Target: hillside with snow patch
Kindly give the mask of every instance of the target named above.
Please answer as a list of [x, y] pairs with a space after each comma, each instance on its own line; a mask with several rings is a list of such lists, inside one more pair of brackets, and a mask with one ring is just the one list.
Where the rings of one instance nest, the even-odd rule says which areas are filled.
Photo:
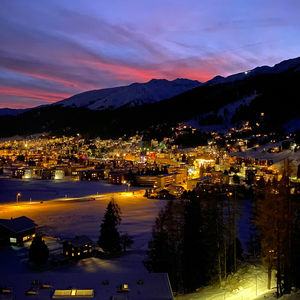
[[199, 82], [186, 79], [177, 79], [173, 81], [169, 81], [165, 79], [152, 79], [151, 81], [144, 83], [134, 83], [128, 86], [124, 86], [90, 91], [75, 95], [67, 99], [58, 102], [53, 105], [61, 104], [65, 107], [71, 106], [72, 107], [83, 107], [95, 110], [116, 109], [125, 105], [132, 107], [148, 103], [154, 103], [162, 100], [167, 99], [199, 86], [202, 84]]

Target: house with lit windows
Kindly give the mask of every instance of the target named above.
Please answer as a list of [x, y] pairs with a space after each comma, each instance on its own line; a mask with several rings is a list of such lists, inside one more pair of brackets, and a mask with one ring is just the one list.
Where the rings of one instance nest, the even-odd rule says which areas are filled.
[[65, 239], [63, 243], [63, 255], [67, 256], [71, 258], [78, 259], [90, 256], [92, 254], [93, 246], [93, 241], [85, 235], [81, 235], [83, 236], [76, 236], [73, 238], [69, 239]]
[[30, 219], [25, 216], [20, 217], [8, 219], [0, 219], [0, 244], [22, 245], [23, 243], [32, 239], [33, 239], [36, 233], [36, 229], [37, 225], [35, 224], [33, 220]]

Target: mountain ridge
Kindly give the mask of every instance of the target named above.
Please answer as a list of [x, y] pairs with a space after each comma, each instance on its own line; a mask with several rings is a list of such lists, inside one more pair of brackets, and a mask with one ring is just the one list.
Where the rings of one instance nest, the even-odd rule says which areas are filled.
[[165, 79], [153, 79], [145, 83], [133, 83], [129, 85], [112, 88], [100, 89], [88, 91], [74, 95], [68, 98], [52, 104], [53, 105], [57, 105], [77, 107], [83, 107], [95, 110], [116, 109], [125, 105], [133, 106], [137, 105], [141, 105], [145, 103], [152, 103], [167, 99], [193, 88], [200, 86], [202, 83], [192, 80], [178, 78], [172, 81]]
[[[193, 119], [204, 125], [219, 124], [225, 121], [229, 124], [237, 124], [247, 120], [252, 124], [260, 123], [260, 113], [264, 112], [264, 122], [259, 128], [265, 130], [266, 135], [274, 130], [281, 130], [283, 125], [294, 119], [300, 118], [300, 112], [295, 108], [300, 90], [300, 57], [280, 63], [272, 67], [261, 67], [252, 70], [244, 76], [237, 76], [229, 78], [228, 82], [217, 84], [204, 84], [167, 99], [156, 102], [133, 106], [124, 105], [112, 110], [92, 110], [86, 107], [77, 107], [58, 105], [50, 105], [29, 110], [20, 115], [0, 118], [0, 136], [11, 136], [17, 134], [23, 135], [41, 132], [51, 132], [55, 134], [64, 134], [71, 135], [75, 133], [80, 133], [108, 138], [148, 131], [151, 127], [152, 132], [163, 135], [161, 128], [169, 129], [179, 122], [184, 122]], [[161, 83], [161, 80], [154, 80], [153, 83]]]
[[[277, 74], [293, 68], [298, 72], [300, 68], [300, 57], [288, 59], [278, 63], [272, 67], [264, 65], [265, 66], [259, 66], [251, 70], [230, 75], [226, 77], [218, 75], [207, 81], [202, 83], [196, 80], [191, 80], [182, 78], [178, 78], [172, 81], [165, 79], [156, 79], [154, 78], [147, 82], [143, 83], [132, 83], [126, 86], [122, 86], [100, 89], [96, 89], [79, 93], [67, 98], [51, 104], [47, 104], [42, 106], [54, 105], [58, 105], [78, 107], [85, 107], [94, 110], [116, 109], [124, 105], [131, 107], [137, 105], [142, 105], [146, 103], [153, 103], [171, 98], [188, 90], [203, 85], [215, 85], [238, 81], [258, 75], [267, 74]], [[170, 92], [168, 91], [161, 94], [163, 95], [155, 95], [155, 93], [149, 93], [149, 88], [146, 86], [153, 85], [155, 90], [163, 88], [160, 86], [154, 87], [159, 84], [178, 85]], [[38, 108], [43, 106], [34, 107], [22, 110], [23, 109], [0, 108], [0, 116], [17, 115], [29, 110]], [[126, 89], [138, 89], [138, 95], [130, 94], [126, 93]], [[120, 97], [126, 97], [125, 101], [120, 101]]]

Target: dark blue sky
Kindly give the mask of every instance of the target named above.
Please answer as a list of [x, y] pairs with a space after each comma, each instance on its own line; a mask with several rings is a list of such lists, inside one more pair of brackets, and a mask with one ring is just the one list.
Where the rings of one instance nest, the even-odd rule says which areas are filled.
[[205, 81], [217, 75], [227, 75], [247, 70], [262, 65], [272, 65], [286, 59], [300, 56], [300, 0], [294, 0], [125, 0], [50, 0], [1, 0], [0, 15], [0, 107], [24, 108], [57, 101], [82, 91], [128, 84], [134, 82], [145, 82], [153, 78], [165, 78], [170, 80], [181, 77]]

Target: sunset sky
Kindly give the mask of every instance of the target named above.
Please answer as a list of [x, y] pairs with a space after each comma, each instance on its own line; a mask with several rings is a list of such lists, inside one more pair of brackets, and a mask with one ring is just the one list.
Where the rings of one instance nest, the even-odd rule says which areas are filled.
[[0, 13], [0, 107], [25, 108], [58, 101], [83, 91], [129, 84], [133, 82], [146, 82], [153, 78], [165, 78], [171, 80], [178, 78], [187, 78], [205, 81], [217, 75], [227, 75], [247, 70], [262, 65], [272, 65], [286, 59], [300, 56], [300, 0], [294, 0], [125, 0], [37, 0], [1, 0]]

